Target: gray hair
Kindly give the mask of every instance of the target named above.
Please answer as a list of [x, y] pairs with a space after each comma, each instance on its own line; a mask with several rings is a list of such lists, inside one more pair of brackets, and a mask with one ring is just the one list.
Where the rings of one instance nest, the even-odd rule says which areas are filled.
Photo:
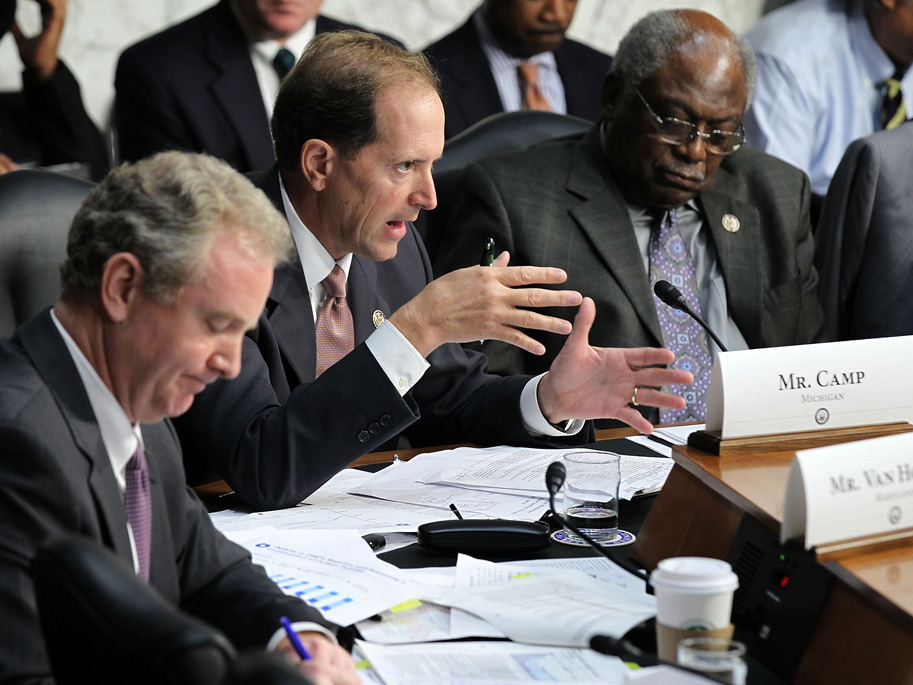
[[[635, 23], [621, 41], [612, 63], [611, 72], [634, 86], [638, 86], [664, 65], [673, 53], [685, 44], [692, 41], [699, 32], [680, 11], [673, 10], [659, 10], [648, 14]], [[737, 55], [743, 70], [748, 99], [746, 104], [751, 102], [756, 83], [757, 67], [754, 51], [747, 39], [732, 35], [737, 51], [732, 50], [732, 43], [721, 43], [720, 47], [725, 48]]]
[[172, 151], [160, 153], [132, 164], [124, 164], [112, 170], [87, 196], [75, 216], [69, 232], [66, 260], [60, 269], [64, 296], [86, 295], [99, 290], [105, 265], [110, 257], [123, 251], [136, 255], [144, 271], [143, 291], [164, 305], [173, 302], [185, 287], [204, 278], [203, 262], [216, 236], [224, 234], [237, 235], [245, 247], [258, 255], [271, 259], [274, 266], [288, 258], [293, 247], [287, 221], [273, 206], [264, 193], [224, 162], [207, 155]]

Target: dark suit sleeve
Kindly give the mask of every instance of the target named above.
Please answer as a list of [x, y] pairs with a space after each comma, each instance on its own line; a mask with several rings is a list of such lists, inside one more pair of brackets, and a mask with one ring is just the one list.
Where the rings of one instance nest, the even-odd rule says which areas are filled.
[[799, 318], [799, 327], [794, 344], [802, 344], [806, 342], [826, 342], [828, 338], [823, 311], [818, 296], [818, 273], [814, 265], [814, 252], [815, 248], [810, 219], [810, 207], [811, 201], [809, 177], [802, 173], [802, 213], [800, 218], [797, 242], [797, 259], [802, 279], [802, 313]]
[[864, 138], [849, 146], [831, 182], [816, 231], [815, 263], [820, 277], [818, 292], [825, 316], [828, 336], [835, 341], [849, 337], [851, 313], [850, 301], [863, 259], [874, 207], [879, 168], [878, 149]]
[[199, 151], [193, 134], [179, 114], [182, 110], [166, 80], [167, 75], [158, 69], [156, 64], [143, 60], [136, 50], [129, 49], [123, 53], [118, 61], [115, 78], [115, 99], [114, 116], [121, 159], [128, 161], [135, 161], [163, 150]]
[[[311, 621], [335, 631], [336, 626], [325, 621], [317, 610], [308, 606], [298, 598], [286, 595], [267, 576], [263, 568], [252, 563], [248, 552], [230, 541], [214, 528], [206, 511], [192, 490], [183, 483], [183, 478], [162, 478], [167, 490], [165, 497], [169, 503], [170, 531], [174, 537], [180, 590], [180, 607], [216, 626], [226, 634], [239, 649], [258, 647], [262, 648], [281, 624], [280, 617], [287, 616], [293, 621]], [[180, 465], [176, 460], [166, 465], [175, 474], [181, 473]]]
[[41, 81], [27, 71], [23, 72], [23, 94], [34, 131], [42, 151], [41, 164], [46, 165], [73, 162], [88, 164], [92, 179], [99, 180], [108, 171], [108, 162], [104, 144], [100, 132], [85, 110], [79, 86], [74, 76], [63, 62], [59, 61], [56, 69], [48, 81]]
[[364, 343], [328, 370], [318, 380], [297, 385], [283, 402], [270, 381], [272, 375], [278, 385], [284, 384], [282, 362], [269, 339], [269, 326], [261, 319], [258, 341], [246, 337], [243, 345], [241, 374], [234, 381], [217, 381], [196, 399], [190, 411], [175, 421], [187, 452], [208, 462], [247, 503], [256, 509], [276, 509], [295, 505], [362, 454], [375, 450], [418, 418], [418, 407], [409, 395], [402, 399]]

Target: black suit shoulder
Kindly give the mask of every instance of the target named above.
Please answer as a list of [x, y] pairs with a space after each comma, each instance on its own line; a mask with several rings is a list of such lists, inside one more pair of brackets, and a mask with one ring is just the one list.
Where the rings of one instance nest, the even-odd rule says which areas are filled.
[[321, 14], [317, 16], [316, 25], [316, 34], [348, 30], [354, 30], [372, 33], [376, 35], [384, 40], [401, 48], [406, 49], [403, 43], [397, 39], [381, 32], [373, 31], [357, 25], [344, 22]]

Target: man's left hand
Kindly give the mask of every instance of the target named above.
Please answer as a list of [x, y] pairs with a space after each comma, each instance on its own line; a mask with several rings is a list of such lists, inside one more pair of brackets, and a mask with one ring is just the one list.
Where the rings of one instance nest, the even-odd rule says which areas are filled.
[[683, 408], [685, 403], [682, 397], [665, 393], [656, 388], [669, 385], [688, 385], [694, 381], [691, 372], [655, 367], [672, 363], [675, 357], [671, 351], [659, 348], [597, 348], [589, 345], [588, 336], [595, 317], [595, 304], [591, 298], [584, 298], [574, 321], [573, 329], [560, 352], [538, 385], [538, 401], [544, 416], [552, 424], [572, 418], [585, 419], [605, 418], [621, 420], [644, 434], [652, 433], [653, 427], [636, 409], [629, 406], [636, 387], [638, 404], [666, 408]]

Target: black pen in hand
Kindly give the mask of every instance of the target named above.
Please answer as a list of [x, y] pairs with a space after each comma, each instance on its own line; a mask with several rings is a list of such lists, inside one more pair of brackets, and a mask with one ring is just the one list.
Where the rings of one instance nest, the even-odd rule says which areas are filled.
[[[484, 267], [488, 267], [492, 266], [495, 258], [494, 253], [494, 239], [490, 236], [487, 240], [483, 250], [482, 256], [480, 260], [480, 266]], [[480, 345], [484, 344], [485, 340], [483, 339], [479, 341]]]
[[494, 239], [490, 237], [486, 241], [480, 262], [480, 266], [486, 267], [487, 266], [492, 266], [495, 258], [494, 251]]

